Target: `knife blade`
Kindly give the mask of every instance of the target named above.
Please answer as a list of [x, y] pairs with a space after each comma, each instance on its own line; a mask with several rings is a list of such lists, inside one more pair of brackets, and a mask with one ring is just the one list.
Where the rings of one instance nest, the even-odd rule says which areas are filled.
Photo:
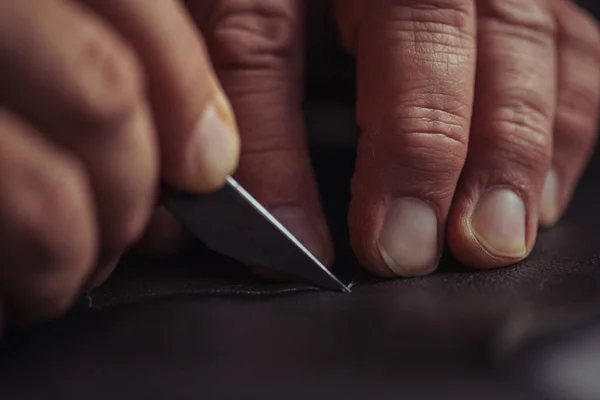
[[350, 292], [349, 288], [334, 275], [273, 216], [237, 182], [230, 176], [221, 190], [208, 194], [193, 194], [169, 189], [161, 202], [169, 212], [211, 250], [251, 266], [262, 267], [328, 289]]

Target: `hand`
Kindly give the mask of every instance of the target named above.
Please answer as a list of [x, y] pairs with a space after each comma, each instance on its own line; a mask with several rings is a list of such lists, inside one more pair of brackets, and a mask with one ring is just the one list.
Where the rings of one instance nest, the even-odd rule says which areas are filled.
[[481, 268], [506, 266], [527, 257], [535, 243], [538, 225], [552, 226], [566, 206], [593, 148], [597, 126], [600, 94], [600, 34], [595, 21], [572, 3], [560, 0], [496, 1], [433, 0], [429, 1], [355, 1], [356, 14], [341, 16], [345, 42], [357, 55], [359, 89], [358, 118], [363, 131], [354, 181], [350, 220], [355, 250], [371, 271], [381, 275], [421, 275], [435, 269], [444, 240], [463, 264]]
[[230, 108], [204, 52], [202, 42], [187, 12], [177, 0], [143, 1], [0, 0], [0, 193], [0, 325], [9, 320], [17, 325], [36, 322], [62, 314], [75, 297], [90, 281], [108, 273], [121, 253], [137, 239], [145, 228], [153, 211], [160, 177], [179, 188], [197, 191], [209, 191], [221, 185], [237, 164], [239, 141]]
[[337, 2], [345, 45], [356, 54], [358, 66], [358, 121], [362, 129], [350, 214], [352, 241], [357, 255], [370, 270], [382, 276], [427, 274], [436, 268], [444, 242], [464, 265], [480, 268], [508, 266], [527, 257], [535, 243], [538, 226], [552, 226], [564, 211], [595, 143], [600, 95], [600, 33], [594, 20], [568, 1], [542, 0], [518, 1], [498, 0], [354, 1], [354, 14]]
[[[434, 271], [445, 243], [463, 264], [478, 268], [507, 266], [527, 257], [535, 243], [538, 226], [551, 226], [556, 222], [567, 205], [595, 143], [600, 93], [600, 35], [596, 21], [572, 3], [562, 0], [330, 0], [345, 47], [356, 57], [358, 94], [357, 120], [361, 129], [349, 217], [352, 245], [360, 261], [370, 271], [382, 277], [423, 275]], [[189, 7], [204, 32], [215, 69], [232, 102], [242, 134], [242, 151], [237, 178], [321, 259], [327, 263], [333, 256], [307, 153], [300, 105], [302, 96], [302, 12], [300, 0], [188, 0]]]

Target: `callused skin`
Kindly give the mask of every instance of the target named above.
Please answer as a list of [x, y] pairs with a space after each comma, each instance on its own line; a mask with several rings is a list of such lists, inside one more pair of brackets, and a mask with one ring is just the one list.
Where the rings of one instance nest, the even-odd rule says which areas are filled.
[[123, 252], [137, 242], [141, 250], [170, 254], [188, 243], [181, 227], [155, 204], [160, 180], [189, 191], [206, 192], [218, 188], [233, 171], [237, 179], [327, 265], [335, 258], [309, 160], [302, 111], [304, 55], [304, 35], [303, 6], [328, 6], [345, 49], [357, 59], [357, 121], [361, 129], [349, 216], [351, 243], [364, 268], [381, 277], [425, 275], [435, 270], [444, 245], [465, 265], [477, 268], [505, 267], [526, 257], [534, 246], [539, 226], [553, 226], [564, 211], [594, 146], [600, 100], [600, 33], [597, 22], [571, 2], [564, 0], [168, 0], [150, 2], [90, 0], [0, 0], [0, 83], [0, 317], [4, 322], [28, 324], [61, 315], [82, 287], [100, 284], [111, 272]]

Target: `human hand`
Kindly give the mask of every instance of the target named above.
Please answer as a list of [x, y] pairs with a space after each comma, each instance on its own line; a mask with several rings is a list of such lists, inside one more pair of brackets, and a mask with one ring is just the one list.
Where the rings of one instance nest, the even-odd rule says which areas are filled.
[[455, 256], [467, 266], [485, 268], [506, 266], [526, 258], [533, 248], [539, 226], [553, 226], [565, 208], [594, 146], [600, 97], [600, 35], [596, 22], [571, 2], [559, 0], [506, 0], [354, 1], [354, 14], [339, 0], [337, 7], [346, 46], [358, 56], [358, 120], [362, 130], [350, 214], [352, 241], [357, 254], [369, 270], [382, 276], [427, 274], [435, 269], [445, 242]]
[[235, 170], [239, 153], [239, 140], [228, 102], [223, 95], [192, 20], [178, 0], [142, 1], [0, 0], [0, 193], [0, 323], [30, 324], [59, 315], [65, 311], [82, 288], [108, 274], [121, 253], [135, 241], [144, 230], [154, 208], [160, 178], [179, 188], [200, 192], [214, 190]]
[[[504, 0], [356, 1], [354, 14], [339, 14], [346, 45], [358, 55], [358, 120], [363, 130], [354, 181], [350, 218], [353, 246], [368, 269], [382, 276], [427, 274], [436, 268], [444, 241], [459, 260], [472, 268], [504, 267], [527, 257], [535, 243], [538, 226], [553, 226], [566, 206], [595, 143], [600, 93], [600, 35], [596, 22], [571, 2], [550, 0], [510, 1]], [[345, 10], [338, 1], [338, 10]]]
[[[357, 59], [357, 120], [361, 129], [349, 216], [352, 247], [364, 267], [382, 277], [423, 275], [434, 271], [445, 244], [467, 267], [486, 268], [505, 266], [526, 258], [534, 245], [539, 226], [552, 226], [564, 211], [594, 146], [600, 94], [600, 35], [596, 22], [575, 4], [562, 0], [331, 0], [344, 45]], [[236, 178], [309, 248], [324, 262], [332, 261], [333, 254], [307, 155], [301, 109], [302, 89], [302, 2], [298, 0], [188, 0], [188, 5], [204, 33], [217, 72], [235, 110], [242, 137], [242, 153]]]

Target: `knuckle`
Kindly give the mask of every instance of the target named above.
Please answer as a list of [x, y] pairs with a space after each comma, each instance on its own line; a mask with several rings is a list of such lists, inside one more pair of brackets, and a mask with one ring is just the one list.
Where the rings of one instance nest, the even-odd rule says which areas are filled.
[[374, 136], [380, 139], [379, 147], [383, 153], [382, 157], [390, 159], [392, 165], [400, 165], [404, 168], [416, 171], [434, 177], [447, 176], [450, 182], [462, 168], [465, 160], [468, 146], [468, 118], [463, 116], [461, 112], [454, 109], [445, 109], [417, 106], [402, 107], [402, 111], [392, 120], [389, 131], [396, 134], [385, 134]]
[[386, 2], [393, 7], [407, 8], [415, 10], [434, 11], [447, 11], [460, 14], [466, 18], [470, 15], [472, 8], [472, 2], [469, 0], [387, 0]]
[[[340, 33], [345, 46], [354, 53], [360, 25], [375, 23], [394, 36], [401, 35], [403, 41], [417, 42], [422, 46], [427, 43], [432, 44], [441, 44], [452, 47], [457, 41], [461, 41], [466, 36], [469, 40], [472, 35], [469, 28], [473, 12], [472, 0], [357, 0], [358, 6], [348, 7], [347, 1], [339, 0], [335, 2], [335, 11], [337, 16]], [[373, 14], [377, 14], [374, 19]]]
[[559, 34], [559, 44], [568, 47], [579, 50], [581, 53], [593, 56], [598, 66], [600, 66], [600, 27], [597, 21], [586, 11], [572, 4], [564, 2], [557, 2], [558, 8], [555, 12], [558, 25]]
[[[384, 24], [383, 29], [393, 36], [401, 36], [401, 40], [405, 42], [414, 42], [422, 52], [429, 53], [435, 48], [439, 51], [440, 46], [452, 49], [462, 49], [473, 42], [474, 33], [471, 22], [472, 18], [472, 2], [463, 0], [428, 0], [424, 1], [414, 0], [387, 0], [388, 7], [381, 9]], [[381, 24], [381, 18], [372, 19], [373, 23]], [[432, 45], [428, 52], [427, 44]]]
[[[65, 162], [63, 166], [57, 164], [53, 165], [52, 171], [41, 176], [38, 192], [38, 202], [39, 206], [30, 220], [30, 229], [34, 243], [34, 247], [49, 260], [53, 260], [52, 264], [76, 268], [80, 274], [85, 274], [93, 262], [95, 244], [92, 231], [86, 178], [83, 173], [79, 173]], [[68, 272], [77, 274], [77, 270]]]
[[552, 137], [551, 132], [552, 124], [550, 112], [538, 105], [543, 103], [525, 100], [522, 96], [506, 102], [498, 108], [497, 114], [490, 119], [492, 126], [492, 134], [487, 140], [490, 146], [498, 151], [502, 160], [508, 163], [516, 164], [529, 171], [537, 172], [546, 170], [550, 164], [552, 153]]
[[497, 141], [495, 145], [502, 163], [510, 166], [505, 168], [510, 170], [513, 165], [519, 170], [523, 170], [535, 173], [541, 173], [547, 171], [550, 166], [552, 156], [550, 146], [545, 144], [545, 141], [536, 140], [536, 136], [516, 135], [512, 136], [507, 136], [502, 139]]
[[532, 40], [539, 40], [541, 37], [545, 39], [549, 37], [554, 38], [557, 33], [557, 25], [554, 17], [547, 0], [530, 0], [526, 1], [518, 0], [485, 0], [478, 3], [478, 15], [480, 19], [496, 21], [503, 26], [509, 26], [515, 29], [519, 35]]
[[516, 123], [529, 126], [531, 130], [546, 134], [548, 127], [552, 122], [554, 110], [554, 99], [548, 99], [544, 92], [544, 88], [532, 87], [514, 87], [506, 90], [503, 94], [502, 98], [498, 100], [497, 109], [494, 116], [499, 122]]
[[587, 154], [594, 146], [596, 139], [596, 124], [597, 119], [586, 114], [574, 112], [569, 109], [563, 109], [559, 108], [557, 111], [555, 128], [556, 130], [556, 147], [560, 146], [562, 151], [566, 150], [571, 154]]
[[[303, 142], [299, 139], [302, 135], [296, 124], [291, 125], [282, 117], [288, 111], [277, 107], [273, 109], [273, 117], [252, 118], [250, 126], [267, 126], [272, 129], [249, 129], [244, 132], [242, 151], [244, 155], [255, 154], [263, 155], [274, 154], [295, 154], [302, 146]], [[280, 129], [286, 129], [290, 134], [282, 134]], [[296, 120], [301, 116], [294, 116], [293, 119]]]
[[589, 83], [595, 82], [600, 85], [600, 70], [597, 79], [575, 81], [579, 78], [567, 78], [570, 82], [563, 82], [557, 105], [557, 112], [556, 119], [558, 124], [562, 120], [566, 120], [575, 125], [577, 129], [590, 130], [594, 130], [598, 111], [598, 106], [600, 103], [600, 86], [595, 87]]
[[83, 123], [110, 123], [121, 118], [129, 113], [143, 97], [142, 79], [143, 75], [141, 67], [133, 51], [124, 44], [117, 40], [111, 40], [109, 36], [105, 35], [93, 29], [84, 29], [81, 33], [77, 49], [76, 81], [73, 88], [75, 96], [71, 105], [77, 116]]
[[299, 24], [296, 0], [275, 1], [271, 0], [222, 0], [214, 14], [213, 29], [208, 35], [209, 43], [214, 61], [222, 68], [246, 68], [271, 69], [297, 56], [295, 52], [299, 38]]

